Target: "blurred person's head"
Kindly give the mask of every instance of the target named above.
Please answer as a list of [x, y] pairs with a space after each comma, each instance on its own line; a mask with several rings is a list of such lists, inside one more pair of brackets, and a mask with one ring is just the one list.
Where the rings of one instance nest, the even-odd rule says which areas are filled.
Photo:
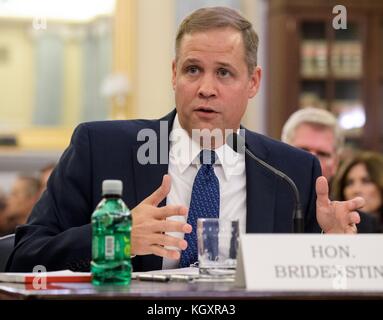
[[335, 116], [327, 110], [309, 107], [297, 111], [292, 114], [286, 122], [282, 130], [282, 141], [291, 145], [309, 152], [316, 156], [320, 162], [323, 176], [330, 180], [335, 175], [338, 165], [339, 151], [343, 143], [343, 138]]
[[42, 192], [46, 189], [47, 183], [48, 180], [52, 172], [55, 167], [55, 163], [51, 163], [47, 165], [40, 170], [40, 182], [41, 192]]
[[7, 206], [7, 212], [8, 220], [16, 226], [17, 225], [26, 223], [27, 219], [33, 208], [40, 196], [40, 182], [37, 178], [29, 176], [19, 176], [15, 181], [12, 186], [11, 191], [8, 197]]
[[343, 163], [340, 167], [339, 171], [335, 177], [332, 189], [334, 199], [339, 200], [348, 200], [360, 195], [366, 202], [365, 206], [361, 209], [365, 212], [378, 215], [382, 215], [383, 183], [383, 156], [377, 153], [371, 152], [360, 152]]

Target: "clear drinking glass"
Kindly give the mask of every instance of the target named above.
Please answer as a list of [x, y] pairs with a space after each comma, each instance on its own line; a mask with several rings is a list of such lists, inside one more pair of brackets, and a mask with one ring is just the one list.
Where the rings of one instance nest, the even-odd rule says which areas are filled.
[[200, 277], [230, 277], [235, 275], [239, 233], [239, 221], [237, 220], [222, 219], [216, 218], [199, 218], [197, 222], [198, 253], [199, 271]]

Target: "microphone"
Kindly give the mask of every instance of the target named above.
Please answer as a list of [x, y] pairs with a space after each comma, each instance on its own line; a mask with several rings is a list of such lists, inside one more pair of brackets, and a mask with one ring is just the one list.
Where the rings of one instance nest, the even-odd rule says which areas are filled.
[[226, 137], [226, 142], [235, 152], [240, 153], [245, 153], [248, 155], [259, 164], [272, 172], [279, 177], [286, 181], [293, 191], [295, 198], [295, 206], [293, 216], [293, 229], [294, 233], [304, 233], [304, 219], [301, 206], [299, 192], [295, 184], [291, 178], [284, 173], [265, 162], [253, 154], [247, 147], [244, 137], [235, 133], [231, 133]]

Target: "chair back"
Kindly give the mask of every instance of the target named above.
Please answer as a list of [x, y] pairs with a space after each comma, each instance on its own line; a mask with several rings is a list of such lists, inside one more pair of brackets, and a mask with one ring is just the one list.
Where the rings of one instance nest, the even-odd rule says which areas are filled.
[[11, 234], [0, 238], [0, 272], [5, 272], [6, 265], [9, 257], [13, 249], [15, 236], [14, 234]]

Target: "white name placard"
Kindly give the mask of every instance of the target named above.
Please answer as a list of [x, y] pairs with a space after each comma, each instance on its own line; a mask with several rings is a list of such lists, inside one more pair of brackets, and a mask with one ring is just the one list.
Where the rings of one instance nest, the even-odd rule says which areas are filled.
[[372, 291], [383, 291], [383, 235], [371, 234], [347, 235], [301, 234], [242, 234], [240, 238], [239, 250], [237, 260], [236, 283], [238, 287], [245, 287], [250, 290], [273, 291], [357, 291], [363, 290]]

